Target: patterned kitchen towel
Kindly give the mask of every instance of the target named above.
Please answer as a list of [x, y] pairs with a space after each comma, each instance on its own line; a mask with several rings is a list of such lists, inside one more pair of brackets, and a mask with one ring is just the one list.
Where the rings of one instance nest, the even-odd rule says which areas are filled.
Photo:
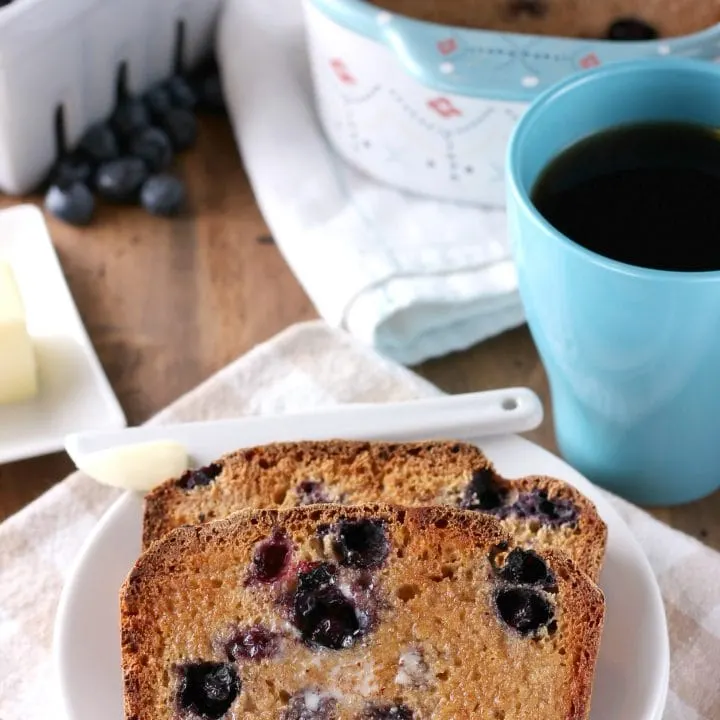
[[[62, 717], [51, 655], [52, 629], [60, 591], [80, 548], [96, 523], [119, 493], [76, 473], [0, 526], [0, 719], [5, 720], [44, 720]], [[347, 335], [318, 322], [297, 325], [238, 360], [153, 419], [158, 424], [254, 415], [298, 412], [342, 403], [402, 401], [431, 395], [439, 391], [415, 375], [369, 351]], [[669, 698], [663, 720], [718, 720], [720, 716], [720, 683], [717, 676], [720, 657], [720, 555], [682, 533], [673, 530], [620, 499], [608, 496], [645, 550], [660, 583], [669, 621], [672, 661]]]
[[341, 161], [326, 142], [316, 117], [305, 45], [301, 0], [227, 0], [218, 35], [218, 56], [223, 69], [225, 91], [238, 143], [261, 209], [284, 256], [323, 317], [333, 326], [344, 328], [364, 342], [406, 365], [467, 347], [525, 322], [506, 235], [505, 212], [421, 199], [374, 182]]

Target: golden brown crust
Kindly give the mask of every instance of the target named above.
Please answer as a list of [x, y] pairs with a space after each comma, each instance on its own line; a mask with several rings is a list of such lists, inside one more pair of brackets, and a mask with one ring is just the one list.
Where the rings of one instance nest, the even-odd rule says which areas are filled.
[[334, 440], [312, 442], [280, 443], [242, 450], [227, 455], [218, 462], [223, 471], [208, 485], [188, 491], [179, 488], [176, 479], [168, 481], [146, 496], [143, 535], [144, 547], [180, 525], [200, 523], [224, 517], [244, 508], [293, 507], [301, 501], [296, 492], [299, 484], [308, 479], [322, 480], [327, 501], [349, 504], [380, 502], [411, 506], [438, 504], [458, 505], [473, 473], [487, 468], [494, 473], [496, 483], [512, 493], [534, 490], [546, 491], [550, 498], [567, 498], [579, 511], [577, 524], [554, 528], [540, 525], [532, 519], [509, 518], [502, 522], [513, 535], [529, 544], [562, 549], [594, 579], [598, 578], [605, 550], [607, 529], [591, 501], [571, 486], [559, 480], [540, 476], [506, 480], [497, 475], [487, 457], [475, 445], [451, 441], [404, 443], [380, 443]]
[[[228, 621], [242, 625], [279, 612], [275, 594], [247, 587], [243, 580], [257, 542], [279, 530], [290, 538], [301, 559], [318, 559], [319, 545], [311, 542], [320, 526], [334, 526], [340, 519], [373, 518], [384, 521], [392, 549], [384, 566], [374, 572], [376, 585], [384, 592], [379, 622], [360, 647], [338, 651], [313, 651], [292, 638], [281, 658], [237, 665], [244, 687], [230, 714], [234, 717], [274, 720], [289, 696], [340, 668], [334, 687], [339, 693], [338, 720], [353, 720], [366, 698], [393, 702], [397, 696], [413, 708], [415, 720], [449, 720], [463, 716], [489, 720], [502, 716], [507, 720], [584, 720], [589, 716], [592, 681], [604, 615], [603, 593], [561, 553], [551, 550], [540, 553], [557, 580], [553, 596], [558, 624], [556, 632], [536, 639], [514, 636], [489, 608], [495, 579], [488, 558], [501, 543], [512, 543], [498, 522], [490, 516], [440, 506], [404, 508], [378, 504], [355, 507], [328, 505], [276, 510], [245, 510], [221, 521], [176, 529], [151, 546], [138, 561], [121, 589], [121, 624], [126, 720], [174, 720], [181, 717], [172, 703], [176, 686], [172, 666], [188, 661], [222, 660], [211, 637]], [[420, 688], [396, 685], [397, 659], [407, 647], [422, 647], [432, 682]], [[378, 674], [377, 682], [368, 684], [368, 667]], [[359, 667], [360, 685], [348, 676]]]
[[443, 24], [508, 32], [516, 32], [566, 37], [605, 38], [610, 24], [621, 18], [638, 18], [656, 28], [663, 37], [681, 36], [708, 28], [720, 21], [720, 0], [678, 0], [670, 4], [665, 0], [604, 0], [600, 3], [595, 0], [537, 0], [521, 3], [516, 0], [496, 0], [492, 3], [485, 0], [372, 0], [373, 4], [387, 10], [414, 18]]

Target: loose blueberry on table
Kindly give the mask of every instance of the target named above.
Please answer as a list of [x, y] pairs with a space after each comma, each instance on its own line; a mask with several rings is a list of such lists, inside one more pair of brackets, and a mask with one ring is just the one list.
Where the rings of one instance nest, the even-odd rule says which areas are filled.
[[94, 212], [95, 200], [87, 186], [80, 181], [77, 180], [51, 186], [46, 196], [45, 203], [47, 210], [60, 219], [75, 225], [87, 225], [91, 220]]
[[117, 159], [120, 155], [120, 147], [116, 136], [112, 128], [107, 123], [97, 123], [89, 128], [84, 134], [79, 142], [77, 150], [80, 155], [85, 157], [88, 162], [101, 163]]
[[171, 98], [172, 106], [189, 110], [193, 110], [197, 104], [198, 99], [196, 94], [188, 82], [182, 76], [176, 75], [170, 78], [167, 82], [167, 88]]
[[56, 164], [50, 174], [50, 184], [62, 187], [73, 182], [79, 182], [89, 187], [94, 183], [95, 164], [82, 152], [78, 149], [62, 157]]
[[151, 117], [141, 98], [126, 98], [120, 102], [110, 119], [111, 124], [121, 142], [126, 142], [137, 132], [150, 126], [151, 122]]
[[101, 196], [111, 201], [123, 203], [131, 203], [136, 201], [142, 187], [148, 176], [148, 167], [140, 158], [130, 157], [124, 157], [101, 165], [98, 169], [95, 180], [96, 189]]
[[160, 119], [160, 125], [169, 138], [175, 150], [179, 152], [186, 150], [193, 146], [196, 140], [198, 131], [197, 120], [194, 114], [189, 110], [179, 107], [173, 107], [164, 114]]
[[143, 101], [154, 121], [168, 111], [173, 107], [173, 102], [172, 97], [166, 83], [158, 83], [147, 90], [143, 97]]
[[150, 214], [167, 217], [175, 216], [180, 213], [184, 206], [186, 198], [186, 192], [183, 183], [177, 178], [169, 174], [161, 174], [150, 177], [143, 185], [140, 194], [141, 204]]
[[168, 135], [157, 127], [146, 127], [132, 136], [129, 141], [129, 151], [131, 155], [144, 161], [151, 173], [159, 172], [166, 169], [171, 165], [173, 158], [173, 147]]
[[[209, 61], [186, 76], [176, 75], [152, 86], [140, 97], [123, 97], [110, 117], [89, 127], [75, 147], [58, 159], [49, 175], [44, 208], [53, 216], [70, 224], [85, 225], [91, 221], [96, 205], [93, 193], [112, 202], [138, 203], [150, 214], [162, 217], [176, 216], [184, 209], [186, 201], [185, 185], [181, 180], [167, 172], [176, 154], [192, 147], [197, 139], [198, 127], [196, 112], [223, 113], [225, 108], [217, 66]], [[0, 0], [0, 7], [9, 4], [8, 0]]]
[[220, 114], [226, 114], [226, 107], [219, 71], [215, 60], [211, 59], [200, 66], [196, 72], [190, 78], [190, 82], [198, 99], [198, 108], [205, 112]]

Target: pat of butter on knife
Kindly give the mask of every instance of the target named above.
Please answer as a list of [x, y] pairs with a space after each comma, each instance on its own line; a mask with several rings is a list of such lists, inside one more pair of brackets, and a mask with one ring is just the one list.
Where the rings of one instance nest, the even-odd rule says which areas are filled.
[[25, 311], [12, 268], [7, 262], [0, 261], [0, 404], [7, 404], [19, 402], [32, 398], [37, 395], [38, 389], [36, 359], [32, 342], [27, 330]]
[[170, 441], [158, 441], [117, 447], [88, 454], [76, 461], [77, 468], [101, 484], [140, 493], [148, 492], [166, 480], [183, 474], [189, 467], [189, 457], [186, 449], [178, 443]]

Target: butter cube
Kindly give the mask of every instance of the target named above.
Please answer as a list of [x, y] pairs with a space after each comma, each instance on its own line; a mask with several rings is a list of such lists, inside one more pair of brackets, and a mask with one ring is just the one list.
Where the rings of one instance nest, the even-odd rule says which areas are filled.
[[36, 360], [31, 339], [27, 331], [24, 307], [11, 266], [7, 263], [0, 261], [0, 404], [19, 402], [34, 397], [38, 391]]

